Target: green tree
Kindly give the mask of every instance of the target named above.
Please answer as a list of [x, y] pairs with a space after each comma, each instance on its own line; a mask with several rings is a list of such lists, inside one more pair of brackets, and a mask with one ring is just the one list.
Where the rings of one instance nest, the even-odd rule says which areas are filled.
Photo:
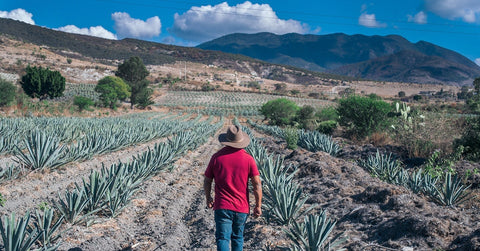
[[480, 77], [479, 77], [475, 79], [473, 83], [474, 88], [474, 92], [467, 100], [467, 102], [466, 102], [471, 111], [474, 113], [480, 114]]
[[468, 159], [475, 161], [480, 161], [480, 117], [475, 117], [467, 120], [467, 126], [466, 124], [467, 129], [463, 133], [461, 138], [454, 141], [454, 145], [457, 150], [461, 146], [463, 149], [462, 154]]
[[89, 98], [81, 96], [75, 96], [74, 99], [73, 104], [77, 106], [78, 107], [80, 112], [81, 112], [86, 109], [88, 110], [90, 106], [94, 105], [95, 104], [93, 100]]
[[16, 86], [12, 83], [2, 78], [0, 78], [0, 106], [6, 106], [10, 104], [14, 101], [16, 92]]
[[52, 71], [47, 68], [37, 67], [33, 67], [27, 66], [26, 70], [26, 74], [21, 79], [20, 83], [23, 89], [26, 94], [33, 98], [38, 98], [43, 99], [47, 97], [53, 98], [62, 96], [65, 89], [65, 78], [57, 71]]
[[108, 76], [100, 79], [95, 89], [95, 91], [101, 94], [99, 98], [102, 102], [104, 106], [114, 109], [116, 108], [116, 105], [119, 100], [124, 100], [129, 97], [130, 97], [131, 93], [130, 92], [130, 88], [121, 78], [112, 76]]
[[273, 100], [269, 101], [261, 107], [260, 111], [265, 117], [265, 118], [269, 119], [271, 124], [280, 126], [284, 125], [288, 125], [292, 123], [292, 121], [295, 117], [296, 113], [299, 109], [295, 102], [292, 101], [285, 98], [280, 98]]
[[297, 111], [297, 112], [295, 120], [297, 121], [300, 127], [306, 129], [310, 130], [314, 130], [316, 126], [316, 121], [315, 110], [312, 106], [306, 105]]
[[131, 92], [130, 101], [132, 110], [135, 104], [138, 104], [138, 96], [142, 94], [143, 96], [146, 93], [144, 89], [148, 88], [149, 82], [145, 79], [149, 75], [149, 71], [146, 68], [142, 60], [138, 56], [134, 56], [120, 64], [115, 74], [116, 76], [121, 78], [130, 86]]
[[150, 88], [145, 88], [139, 93], [138, 93], [136, 101], [137, 101], [137, 107], [141, 109], [143, 109], [152, 104], [154, 104], [152, 97], [153, 90]]
[[387, 127], [388, 115], [391, 109], [391, 106], [383, 100], [374, 99], [367, 97], [362, 97], [353, 95], [349, 97], [339, 100], [339, 106], [337, 107], [337, 111], [340, 116], [339, 122], [341, 126], [345, 126], [349, 132], [356, 136], [363, 137], [370, 136], [373, 132], [377, 132]]
[[406, 96], [406, 93], [403, 91], [399, 91], [398, 93], [398, 97], [400, 97], [401, 98]]

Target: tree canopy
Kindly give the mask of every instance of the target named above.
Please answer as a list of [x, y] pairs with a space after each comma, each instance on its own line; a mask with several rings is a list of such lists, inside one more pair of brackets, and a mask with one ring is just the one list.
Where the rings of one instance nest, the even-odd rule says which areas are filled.
[[129, 97], [130, 97], [131, 93], [130, 92], [130, 88], [121, 78], [112, 76], [108, 76], [100, 79], [95, 89], [95, 91], [101, 94], [99, 98], [102, 101], [103, 105], [115, 109], [116, 107], [116, 103], [120, 100], [124, 100]]
[[25, 93], [29, 96], [33, 98], [38, 98], [43, 99], [47, 97], [53, 98], [62, 96], [65, 89], [65, 78], [57, 71], [52, 71], [47, 68], [27, 66], [26, 70], [26, 74], [22, 77], [20, 83]]
[[141, 102], [140, 107], [146, 104], [144, 101], [149, 99], [151, 95], [152, 91], [147, 90], [149, 83], [146, 79], [149, 73], [144, 64], [141, 58], [134, 56], [124, 61], [124, 63], [120, 64], [115, 74], [116, 76], [121, 78], [130, 86], [131, 94], [130, 98], [131, 108], [135, 105]]

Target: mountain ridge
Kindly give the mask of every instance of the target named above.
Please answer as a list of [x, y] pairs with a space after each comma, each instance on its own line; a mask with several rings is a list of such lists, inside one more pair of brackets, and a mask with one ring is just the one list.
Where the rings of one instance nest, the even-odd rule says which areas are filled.
[[[282, 63], [310, 70], [344, 75], [381, 81], [411, 82], [413, 78], [417, 83], [436, 83], [454, 85], [462, 85], [471, 84], [473, 80], [480, 75], [480, 66], [458, 53], [426, 41], [410, 42], [402, 36], [393, 34], [384, 36], [377, 35], [369, 36], [360, 34], [350, 35], [342, 33], [335, 33], [323, 35], [304, 35], [293, 33], [282, 35], [276, 35], [272, 33], [262, 32], [263, 33], [249, 34], [237, 33], [228, 35], [200, 44], [197, 48], [215, 50], [244, 55], [273, 63]], [[381, 67], [371, 67], [381, 63], [392, 66], [391, 68], [399, 70], [396, 75], [388, 72], [383, 72]], [[423, 61], [422, 67], [416, 64], [410, 65], [404, 63], [413, 57], [420, 57], [416, 61]], [[415, 77], [409, 77], [401, 72], [416, 72]], [[409, 58], [396, 59], [396, 57], [403, 56]], [[399, 53], [403, 51], [411, 53]], [[430, 67], [425, 67], [430, 63]]]

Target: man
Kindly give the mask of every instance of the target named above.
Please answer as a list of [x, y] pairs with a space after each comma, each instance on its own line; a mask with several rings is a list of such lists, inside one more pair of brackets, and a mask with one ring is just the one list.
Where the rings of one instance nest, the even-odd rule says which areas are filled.
[[[207, 206], [214, 209], [216, 229], [215, 236], [218, 251], [230, 250], [229, 247], [231, 242], [232, 251], [236, 251], [243, 250], [243, 233], [248, 214], [250, 213], [248, 190], [248, 179], [252, 183], [255, 200], [255, 205], [253, 213], [254, 217], [259, 217], [262, 213], [261, 209], [262, 193], [261, 183], [257, 166], [253, 157], [246, 152], [243, 148], [247, 147], [250, 142], [250, 137], [237, 126], [233, 125], [228, 128], [227, 132], [219, 135], [219, 142], [226, 146], [213, 155], [205, 172], [204, 185]], [[215, 181], [215, 200], [211, 195], [212, 181]]]

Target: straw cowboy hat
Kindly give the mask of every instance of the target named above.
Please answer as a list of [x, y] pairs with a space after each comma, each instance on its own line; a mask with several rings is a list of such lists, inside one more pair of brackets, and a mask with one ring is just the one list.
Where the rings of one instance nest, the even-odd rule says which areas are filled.
[[244, 148], [248, 146], [250, 142], [250, 137], [246, 133], [242, 131], [240, 127], [236, 125], [230, 125], [228, 128], [226, 133], [223, 133], [219, 135], [218, 139], [220, 143], [224, 145], [229, 146], [236, 148]]

